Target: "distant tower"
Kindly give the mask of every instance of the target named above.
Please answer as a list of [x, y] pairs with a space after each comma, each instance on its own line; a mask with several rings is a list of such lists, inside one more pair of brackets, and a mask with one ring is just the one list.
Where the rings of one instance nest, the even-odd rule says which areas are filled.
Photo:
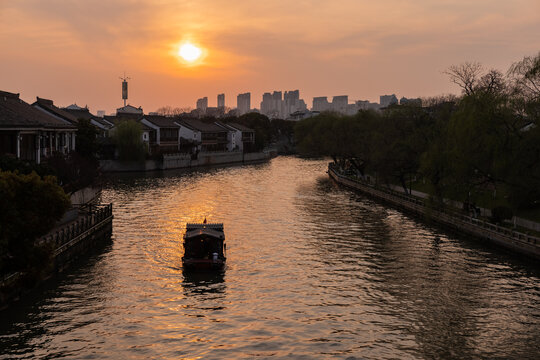
[[237, 97], [237, 105], [238, 115], [242, 115], [247, 113], [251, 111], [250, 104], [250, 92], [246, 93], [240, 94]]
[[225, 94], [218, 94], [217, 99], [217, 107], [220, 108], [224, 108], [225, 106]]
[[128, 76], [127, 78], [124, 72], [124, 76], [119, 78], [124, 81], [122, 81], [122, 98], [124, 101], [124, 108], [126, 105], [126, 101], [128, 98], [128, 84], [127, 80], [131, 80], [130, 79]]

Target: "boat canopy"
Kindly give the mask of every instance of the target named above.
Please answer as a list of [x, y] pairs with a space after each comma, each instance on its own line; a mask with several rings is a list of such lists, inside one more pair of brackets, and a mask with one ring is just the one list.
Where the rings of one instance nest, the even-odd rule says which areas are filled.
[[187, 223], [186, 226], [186, 231], [188, 231], [196, 229], [201, 229], [205, 228], [212, 229], [223, 232], [224, 228], [223, 223]]
[[219, 231], [209, 228], [200, 228], [198, 229], [194, 229], [186, 231], [186, 233], [184, 236], [185, 239], [189, 239], [205, 235], [214, 238], [223, 240], [224, 239], [224, 235], [223, 231]]

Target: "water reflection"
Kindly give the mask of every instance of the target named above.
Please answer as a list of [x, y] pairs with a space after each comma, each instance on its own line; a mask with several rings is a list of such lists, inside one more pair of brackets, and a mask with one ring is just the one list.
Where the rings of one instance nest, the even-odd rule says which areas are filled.
[[182, 286], [186, 295], [191, 295], [195, 294], [199, 295], [210, 294], [224, 294], [226, 289], [225, 278], [225, 271], [188, 271], [184, 270], [183, 273], [184, 278]]
[[[520, 260], [482, 245], [440, 231], [334, 184], [325, 174], [326, 162], [284, 157], [261, 165], [136, 175], [123, 173], [104, 188], [103, 200], [114, 202], [114, 242], [109, 251], [101, 254], [93, 264], [70, 271], [60, 283], [1, 319], [0, 330], [0, 353], [7, 358], [202, 358], [206, 359], [299, 358], [348, 358], [377, 359], [414, 358], [500, 358], [535, 359], [540, 341], [540, 274], [537, 263]], [[182, 239], [186, 222], [204, 220], [224, 223], [227, 240], [227, 271], [220, 273], [189, 273], [181, 271]]]

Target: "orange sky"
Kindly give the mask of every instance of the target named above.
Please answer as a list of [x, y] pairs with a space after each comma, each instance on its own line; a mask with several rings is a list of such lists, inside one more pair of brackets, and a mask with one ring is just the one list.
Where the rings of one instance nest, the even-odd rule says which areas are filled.
[[[166, 105], [194, 108], [197, 97], [209, 96], [209, 106], [216, 106], [216, 94], [225, 92], [227, 106], [235, 107], [237, 93], [251, 91], [253, 107], [259, 107], [262, 92], [298, 89], [310, 108], [313, 96], [328, 96], [348, 94], [350, 101], [364, 99], [378, 102], [379, 95], [395, 93], [399, 97], [430, 96], [459, 91], [441, 72], [451, 65], [474, 60], [505, 71], [511, 63], [540, 50], [540, 2], [535, 0], [386, 0], [378, 4], [365, 0], [308, 1], [274, 0], [269, 3], [259, 1], [209, 0], [20, 0], [16, 1], [0, 0], [0, 90], [19, 92], [24, 100], [33, 102], [36, 96], [53, 99], [59, 107], [75, 103], [89, 106], [93, 113], [102, 108], [109, 113], [122, 104], [120, 77], [125, 71], [130, 78], [128, 102], [149, 112]], [[175, 55], [179, 44], [187, 39], [205, 49], [205, 58], [195, 66], [188, 66]]]

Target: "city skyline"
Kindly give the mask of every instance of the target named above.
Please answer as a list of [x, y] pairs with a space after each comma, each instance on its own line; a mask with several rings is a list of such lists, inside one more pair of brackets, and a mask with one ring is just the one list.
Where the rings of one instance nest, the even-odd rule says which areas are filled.
[[[118, 77], [124, 73], [131, 78], [128, 102], [149, 112], [163, 106], [192, 107], [196, 100], [209, 94], [226, 93], [226, 106], [234, 107], [237, 94], [250, 92], [253, 101], [272, 89], [301, 89], [305, 99], [348, 94], [349, 99], [378, 101], [380, 94], [394, 93], [413, 98], [453, 93], [458, 94], [459, 90], [443, 73], [449, 66], [467, 61], [478, 61], [488, 68], [495, 68], [505, 72], [512, 63], [538, 52], [536, 34], [540, 33], [540, 4], [534, 0], [500, 1], [407, 2], [390, 0], [382, 4], [365, 4], [355, 1], [290, 3], [278, 0], [270, 4], [232, 2], [225, 7], [217, 1], [169, 3], [144, 1], [44, 2], [31, 0], [23, 2], [3, 2], [0, 6], [0, 39], [3, 45], [3, 55], [0, 61], [0, 76], [3, 90], [21, 94], [23, 100], [33, 102], [37, 96], [52, 99], [61, 106], [75, 104], [110, 113], [123, 104]], [[194, 43], [200, 51], [200, 59], [192, 63], [178, 58], [179, 47], [186, 42]], [[208, 106], [215, 106], [213, 95]]]

